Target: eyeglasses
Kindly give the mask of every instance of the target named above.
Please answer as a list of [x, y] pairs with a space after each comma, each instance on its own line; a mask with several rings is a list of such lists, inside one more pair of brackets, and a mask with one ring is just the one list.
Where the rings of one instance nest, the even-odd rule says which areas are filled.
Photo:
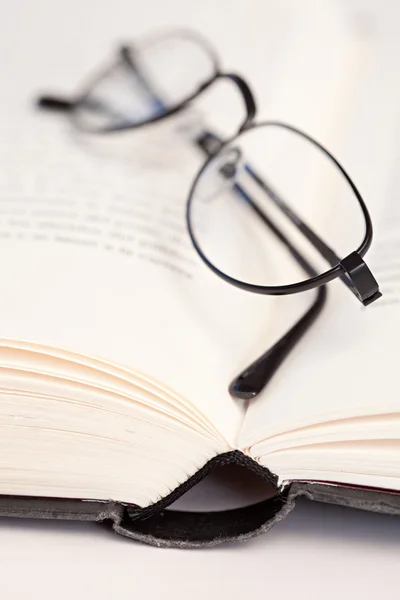
[[137, 128], [166, 118], [182, 110], [216, 82], [225, 78], [233, 84], [243, 100], [244, 116], [234, 137], [225, 142], [221, 136], [205, 127], [190, 140], [208, 158], [194, 179], [186, 205], [187, 228], [194, 247], [202, 261], [217, 275], [227, 282], [246, 291], [269, 295], [287, 295], [319, 288], [313, 304], [276, 344], [250, 365], [231, 383], [229, 390], [233, 397], [250, 400], [263, 389], [286, 357], [319, 315], [326, 301], [326, 284], [338, 277], [365, 307], [381, 296], [378, 284], [363, 259], [372, 242], [372, 222], [367, 208], [358, 190], [344, 169], [328, 150], [307, 134], [283, 122], [255, 122], [256, 104], [249, 86], [239, 74], [222, 72], [216, 54], [208, 42], [196, 33], [185, 31], [173, 31], [143, 39], [121, 49], [110, 65], [103, 69], [79, 92], [71, 99], [43, 95], [38, 101], [39, 107], [67, 112], [76, 127], [86, 132], [103, 134]]

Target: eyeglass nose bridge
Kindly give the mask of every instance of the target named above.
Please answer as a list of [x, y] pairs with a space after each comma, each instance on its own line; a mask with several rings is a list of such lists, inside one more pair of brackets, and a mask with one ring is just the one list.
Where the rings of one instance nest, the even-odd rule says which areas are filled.
[[245, 80], [239, 75], [235, 73], [230, 73], [218, 72], [214, 80], [222, 79], [226, 79], [230, 81], [238, 88], [244, 103], [246, 114], [245, 119], [238, 129], [238, 133], [242, 132], [251, 125], [256, 115], [257, 109], [256, 102], [253, 93]]
[[382, 296], [381, 292], [379, 290], [379, 286], [371, 271], [358, 252], [353, 252], [339, 262], [347, 277], [350, 288], [364, 306], [367, 306]]

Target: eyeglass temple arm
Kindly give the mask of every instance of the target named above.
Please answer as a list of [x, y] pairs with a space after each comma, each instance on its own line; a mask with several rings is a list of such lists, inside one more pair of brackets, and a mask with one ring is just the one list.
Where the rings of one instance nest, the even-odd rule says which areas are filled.
[[136, 58], [136, 54], [134, 46], [121, 46], [119, 51], [120, 59], [128, 66], [139, 81], [142, 86], [142, 88], [147, 94], [149, 98], [161, 112], [165, 108], [165, 104], [160, 95], [156, 90], [154, 84], [144, 72]]
[[[232, 381], [229, 387], [229, 392], [233, 397], [244, 400], [249, 400], [255, 397], [264, 389], [278, 369], [317, 318], [326, 302], [327, 294], [326, 286], [320, 286], [317, 291], [315, 299], [311, 306], [304, 314], [277, 342], [257, 359]], [[247, 203], [268, 228], [286, 247], [296, 261], [310, 277], [315, 276], [316, 272], [310, 264], [294, 246], [285, 235], [258, 206], [247, 193], [242, 186], [235, 184], [234, 189]], [[215, 153], [221, 145], [217, 136], [208, 132], [204, 132], [196, 139], [196, 144], [209, 156]]]
[[250, 165], [246, 164], [245, 166], [245, 170], [258, 185], [266, 192], [268, 196], [274, 203], [289, 219], [301, 232], [306, 238], [320, 253], [323, 257], [330, 265], [332, 267], [336, 265], [340, 262], [340, 259], [333, 249], [328, 246], [295, 212], [288, 206], [282, 198], [265, 180], [260, 177]]
[[[265, 179], [261, 178], [251, 166], [246, 163], [244, 168], [249, 175], [263, 190], [274, 203], [304, 235], [307, 239], [320, 253], [332, 267], [339, 263], [340, 259], [337, 255], [310, 227], [294, 212], [274, 189], [267, 183]], [[203, 132], [203, 145], [213, 145], [215, 150], [222, 146], [222, 140], [212, 132]]]
[[232, 397], [244, 400], [249, 400], [257, 396], [267, 385], [281, 365], [314, 322], [323, 308], [326, 302], [327, 292], [325, 285], [318, 288], [317, 294], [315, 300], [311, 306], [297, 322], [269, 349], [257, 359], [232, 381], [229, 387], [229, 391]]
[[49, 95], [42, 95], [37, 99], [36, 104], [40, 108], [62, 112], [67, 112], [73, 109], [75, 105], [75, 102], [66, 98], [57, 96]]
[[[39, 108], [61, 112], [68, 112], [75, 108], [79, 101], [80, 100], [69, 99], [65, 97], [51, 94], [43, 94], [38, 97], [36, 103]], [[119, 50], [120, 58], [138, 75], [139, 73], [137, 67], [134, 63], [131, 56], [131, 52], [127, 47], [123, 46]], [[104, 104], [101, 108], [106, 109], [108, 105]], [[145, 78], [143, 78], [141, 83], [146, 84]]]
[[[43, 94], [38, 97], [36, 101], [37, 106], [44, 109], [51, 110], [59, 112], [68, 112], [75, 108], [78, 102], [78, 101], [73, 99], [69, 99], [65, 97], [51, 94]], [[128, 49], [125, 47], [121, 47], [119, 53], [121, 58], [124, 62], [128, 63], [131, 68], [136, 71], [129, 56]]]
[[[269, 349], [257, 359], [238, 376], [232, 382], [229, 388], [230, 394], [234, 397], [246, 400], [252, 399], [260, 393], [269, 382], [280, 366], [315, 321], [325, 304], [327, 296], [326, 286], [320, 286], [317, 291], [315, 299], [311, 306], [295, 324]], [[293, 245], [286, 236], [254, 202], [242, 187], [236, 184], [235, 189], [247, 202], [249, 207], [253, 210], [268, 228], [285, 246], [293, 257], [307, 274], [311, 277], [315, 276], [316, 272], [310, 264], [304, 257]]]
[[114, 107], [98, 98], [86, 98], [83, 100], [69, 101], [58, 97], [48, 96], [43, 96], [39, 98], [37, 103], [38, 107], [57, 112], [68, 113], [83, 103], [85, 107], [109, 116], [115, 119], [123, 119], [123, 115], [117, 110]]

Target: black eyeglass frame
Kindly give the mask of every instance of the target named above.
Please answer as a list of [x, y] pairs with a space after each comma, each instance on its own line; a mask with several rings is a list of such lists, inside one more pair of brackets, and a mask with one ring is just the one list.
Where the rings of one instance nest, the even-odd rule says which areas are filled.
[[[213, 158], [210, 156], [195, 178], [188, 196], [186, 215], [188, 230], [192, 243], [203, 262], [217, 275], [229, 283], [241, 289], [255, 293], [269, 295], [286, 295], [304, 292], [326, 284], [339, 277], [343, 280], [360, 301], [366, 306], [381, 296], [377, 282], [363, 259], [372, 242], [373, 232], [371, 217], [364, 201], [356, 186], [342, 166], [328, 150], [309, 135], [290, 125], [282, 122], [255, 122], [256, 104], [253, 94], [245, 80], [236, 73], [222, 72], [217, 54], [207, 40], [197, 33], [184, 30], [176, 30], [180, 37], [188, 37], [202, 47], [209, 57], [214, 71], [209, 79], [202, 83], [199, 88], [181, 102], [162, 113], [140, 122], [134, 123], [129, 122], [111, 127], [84, 129], [92, 133], [115, 133], [150, 125], [167, 118], [183, 110], [216, 82], [223, 79], [231, 81], [237, 88], [243, 100], [245, 109], [245, 117], [236, 134], [230, 139], [219, 145], [218, 152], [237, 138], [242, 133], [258, 127], [274, 126], [286, 129], [308, 141], [329, 158], [347, 181], [353, 192], [365, 219], [365, 235], [359, 247], [347, 257], [341, 259], [319, 239], [311, 229], [290, 209], [290, 214], [286, 209], [285, 214], [297, 225], [301, 222], [303, 235], [306, 228], [310, 235], [306, 236], [320, 252], [323, 244], [328, 251], [321, 252], [332, 268], [306, 280], [287, 285], [275, 286], [261, 286], [241, 281], [226, 274], [213, 264], [202, 251], [196, 239], [190, 217], [190, 210], [196, 183]], [[38, 100], [39, 107], [69, 111], [73, 119], [74, 109], [83, 104], [95, 84], [111, 69], [115, 68], [115, 63], [93, 76], [80, 94], [70, 101], [45, 95]], [[133, 59], [135, 46], [121, 46], [117, 58], [133, 70], [138, 76], [138, 68]], [[144, 75], [140, 80], [146, 86], [146, 79]], [[174, 32], [167, 32], [167, 36], [174, 35]]]
[[[256, 104], [253, 94], [245, 80], [239, 74], [222, 72], [217, 55], [209, 43], [197, 33], [179, 30], [179, 34], [195, 39], [209, 55], [214, 69], [212, 76], [204, 82], [188, 97], [163, 113], [137, 123], [127, 122], [118, 126], [91, 129], [82, 127], [75, 122], [78, 127], [90, 133], [110, 134], [146, 126], [158, 122], [183, 110], [218, 80], [226, 79], [232, 82], [239, 91], [245, 105], [245, 116], [235, 136], [223, 142], [215, 134], [205, 131], [194, 141], [208, 157], [193, 182], [186, 204], [186, 218], [189, 235], [195, 249], [202, 260], [214, 273], [227, 282], [249, 292], [270, 295], [287, 295], [317, 289], [317, 294], [311, 306], [295, 324], [269, 349], [231, 382], [229, 389], [232, 396], [246, 400], [253, 398], [265, 387], [279, 367], [316, 319], [325, 305], [327, 296], [326, 284], [339, 277], [365, 306], [381, 297], [378, 284], [363, 259], [371, 244], [373, 233], [371, 217], [359, 191], [345, 170], [326, 148], [307, 134], [288, 124], [277, 122], [255, 123]], [[251, 174], [289, 219], [294, 223], [332, 267], [324, 273], [318, 275], [312, 266], [268, 216], [260, 210], [248, 195], [246, 199], [270, 231], [281, 241], [307, 274], [310, 279], [284, 286], [259, 286], [234, 279], [217, 268], [203, 253], [194, 233], [190, 217], [190, 211], [197, 182], [214, 157], [243, 133], [259, 127], [268, 126], [282, 127], [304, 138], [327, 156], [345, 178], [355, 195], [365, 219], [365, 234], [359, 248], [341, 260], [295, 213], [256, 173]], [[121, 61], [132, 69], [135, 76], [139, 76], [144, 86], [149, 86], [146, 78], [132, 59], [132, 46], [122, 46], [119, 51], [117, 62], [100, 71], [76, 97], [70, 100], [52, 96], [41, 96], [37, 104], [43, 108], [68, 112], [74, 121], [74, 110], [83, 104], [96, 82]]]
[[[79, 124], [79, 128], [91, 133], [108, 134], [118, 133], [122, 131], [141, 128], [145, 126], [150, 125], [174, 115], [183, 110], [208, 89], [218, 80], [225, 79], [232, 81], [239, 89], [245, 104], [246, 118], [241, 127], [244, 127], [249, 120], [253, 119], [256, 113], [256, 106], [254, 97], [247, 84], [238, 74], [222, 72], [217, 54], [211, 44], [202, 36], [195, 31], [180, 29], [166, 32], [165, 37], [177, 34], [181, 37], [188, 38], [195, 41], [209, 56], [212, 67], [212, 75], [205, 81], [190, 95], [170, 109], [166, 109], [164, 113], [139, 122], [129, 122], [115, 126], [100, 128], [84, 128]], [[63, 112], [71, 112], [72, 118], [74, 109], [84, 103], [91, 90], [98, 81], [121, 62], [134, 70], [137, 75], [138, 69], [132, 58], [135, 45], [123, 45], [118, 48], [117, 60], [101, 69], [86, 83], [78, 94], [70, 100], [56, 96], [46, 95], [40, 96], [37, 103], [40, 108], [59, 110]], [[146, 84], [145, 76], [141, 82]]]
[[[186, 217], [189, 234], [192, 242], [197, 252], [207, 266], [216, 274], [229, 283], [241, 289], [255, 293], [269, 295], [286, 295], [304, 292], [326, 284], [339, 277], [365, 306], [382, 296], [378, 284], [367, 265], [362, 259], [371, 246], [373, 234], [372, 221], [364, 200], [353, 182], [345, 170], [330, 152], [312, 137], [298, 129], [285, 123], [277, 121], [272, 121], [257, 123], [250, 118], [244, 122], [237, 134], [219, 146], [218, 153], [238, 139], [242, 133], [261, 127], [278, 127], [286, 129], [310, 142], [331, 160], [346, 180], [354, 194], [359, 204], [365, 220], [365, 235], [359, 247], [345, 258], [340, 259], [333, 250], [290, 209], [282, 199], [276, 193], [268, 195], [275, 203], [297, 227], [329, 263], [332, 268], [321, 274], [316, 274], [308, 279], [288, 285], [274, 286], [263, 286], [249, 283], [233, 278], [216, 267], [203, 252], [194, 232], [190, 215], [191, 206], [198, 181], [215, 157], [211, 155], [201, 168], [192, 184], [187, 201]], [[260, 181], [259, 175], [256, 180]]]

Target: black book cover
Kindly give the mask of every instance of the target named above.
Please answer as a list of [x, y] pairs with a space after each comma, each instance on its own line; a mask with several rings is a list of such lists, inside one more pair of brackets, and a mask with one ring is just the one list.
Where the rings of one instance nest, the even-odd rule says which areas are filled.
[[105, 501], [19, 496], [0, 496], [0, 516], [91, 521], [101, 523], [118, 533], [138, 541], [160, 547], [192, 548], [206, 546], [214, 546], [224, 542], [243, 541], [267, 532], [271, 527], [286, 517], [295, 507], [296, 499], [302, 496], [314, 501], [336, 504], [353, 508], [396, 515], [400, 515], [400, 493], [386, 490], [356, 487], [328, 482], [293, 482], [267, 500], [241, 508], [211, 512], [190, 512], [167, 509], [171, 504], [215, 469], [230, 464], [236, 464], [251, 470], [271, 484], [276, 486], [277, 478], [267, 470], [237, 450], [213, 458], [200, 470], [159, 502], [144, 508], [112, 501]]

